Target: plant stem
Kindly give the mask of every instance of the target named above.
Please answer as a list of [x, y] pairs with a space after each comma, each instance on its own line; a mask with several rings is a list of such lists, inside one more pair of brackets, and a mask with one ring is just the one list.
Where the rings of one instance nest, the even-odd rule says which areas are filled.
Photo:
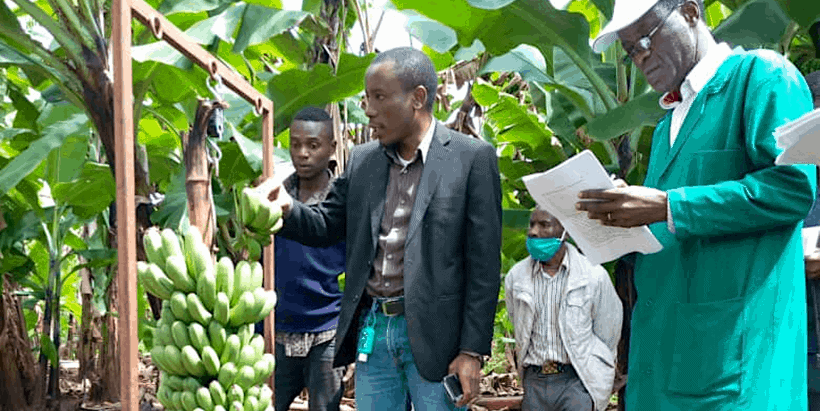
[[621, 49], [623, 48], [618, 45], [615, 50], [616, 56], [615, 60], [617, 80], [617, 101], [622, 104], [628, 101], [629, 93], [626, 72], [626, 65], [621, 60], [625, 52]]

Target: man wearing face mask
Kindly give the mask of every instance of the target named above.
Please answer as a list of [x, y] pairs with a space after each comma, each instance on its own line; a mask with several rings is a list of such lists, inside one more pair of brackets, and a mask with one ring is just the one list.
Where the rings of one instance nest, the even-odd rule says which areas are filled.
[[599, 265], [593, 265], [573, 245], [566, 242], [566, 231], [557, 219], [538, 207], [531, 215], [526, 246], [531, 255], [516, 264], [508, 273], [505, 280], [506, 303], [509, 317], [514, 326], [517, 352], [518, 371], [524, 386], [523, 410], [577, 411], [605, 410], [609, 402], [615, 371], [615, 356], [620, 334], [623, 311], [621, 302], [605, 269]]

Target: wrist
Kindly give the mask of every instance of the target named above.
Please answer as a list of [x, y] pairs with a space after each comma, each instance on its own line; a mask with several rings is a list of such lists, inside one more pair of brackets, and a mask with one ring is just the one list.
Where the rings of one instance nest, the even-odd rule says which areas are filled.
[[471, 351], [467, 351], [463, 350], [459, 353], [472, 358], [479, 362], [481, 368], [483, 368], [484, 364], [484, 357], [480, 354]]
[[282, 211], [282, 218], [287, 218], [290, 214], [290, 213], [294, 206], [294, 200], [293, 198], [289, 196], [288, 201]]
[[660, 215], [656, 222], [663, 222], [669, 219], [669, 214], [670, 207], [667, 193], [665, 191], [661, 191], [660, 198], [661, 196], [661, 207], [659, 207], [659, 211]]

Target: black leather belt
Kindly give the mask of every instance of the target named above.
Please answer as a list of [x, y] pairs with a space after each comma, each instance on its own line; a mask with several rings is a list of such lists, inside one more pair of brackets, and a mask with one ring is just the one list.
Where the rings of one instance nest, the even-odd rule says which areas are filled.
[[542, 365], [527, 365], [526, 367], [531, 368], [536, 372], [549, 375], [554, 374], [564, 373], [572, 370], [573, 369], [571, 364], [566, 364], [552, 361], [548, 361]]
[[394, 316], [399, 315], [404, 313], [404, 299], [403, 295], [398, 297], [381, 298], [373, 297], [373, 299], [377, 304], [377, 311], [382, 313], [388, 316]]

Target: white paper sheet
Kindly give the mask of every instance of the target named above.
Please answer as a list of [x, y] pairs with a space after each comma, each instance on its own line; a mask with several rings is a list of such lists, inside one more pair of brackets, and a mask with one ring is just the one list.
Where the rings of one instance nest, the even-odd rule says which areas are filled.
[[777, 128], [774, 133], [778, 148], [785, 150], [775, 160], [775, 165], [806, 164], [815, 164], [820, 165], [820, 108], [802, 116], [795, 120]]
[[585, 211], [576, 210], [575, 205], [580, 191], [591, 189], [606, 189], [616, 187], [603, 167], [591, 151], [585, 150], [546, 172], [529, 175], [522, 178], [533, 199], [543, 208], [558, 219], [581, 250], [594, 265], [611, 261], [630, 252], [638, 252], [649, 254], [660, 251], [662, 247], [647, 226], [628, 228], [610, 227], [602, 225], [598, 220], [589, 219]]
[[816, 249], [817, 251], [818, 238], [820, 235], [820, 226], [816, 226], [814, 227], [808, 227], [802, 229], [802, 240], [804, 257], [812, 254]]

